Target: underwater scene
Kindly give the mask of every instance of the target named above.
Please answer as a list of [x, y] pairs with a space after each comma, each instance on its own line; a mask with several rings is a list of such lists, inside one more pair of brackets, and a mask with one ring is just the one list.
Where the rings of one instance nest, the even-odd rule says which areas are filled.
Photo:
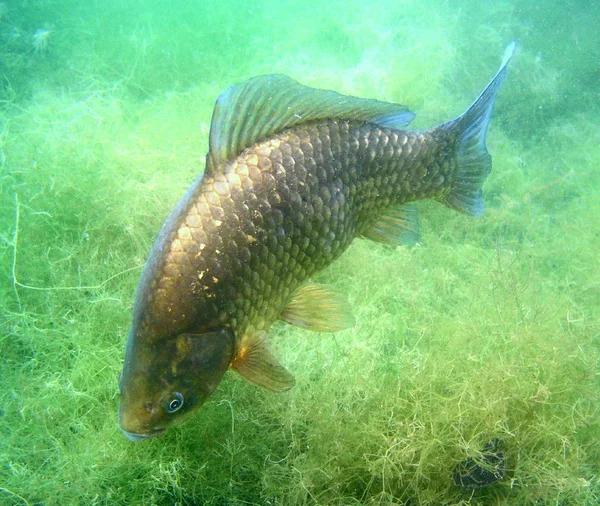
[[[600, 3], [579, 1], [485, 2], [448, 0], [294, 1], [2, 0], [0, 14], [0, 505], [39, 505], [597, 505], [600, 501], [600, 48], [597, 35]], [[436, 126], [470, 123], [449, 141], [457, 159], [439, 161], [441, 185], [446, 167], [472, 170], [450, 189], [418, 194], [410, 186], [402, 210], [379, 210], [378, 229], [360, 229], [333, 252], [299, 268], [278, 265], [278, 286], [221, 272], [190, 269], [208, 295], [199, 310], [178, 283], [151, 277], [175, 239], [166, 232], [150, 254], [161, 227], [184, 193], [205, 170], [219, 194], [226, 165], [244, 149], [285, 130], [301, 139], [306, 116], [328, 120], [328, 128], [353, 129], [331, 101], [342, 100], [319, 89], [370, 100], [342, 99], [369, 141], [407, 129], [406, 142], [428, 141], [420, 133]], [[223, 326], [180, 327], [161, 336], [135, 330], [158, 293], [170, 293], [164, 314], [181, 305], [215, 317]], [[312, 90], [276, 75], [265, 79], [282, 85], [282, 107], [264, 105], [268, 92], [228, 87], [268, 74], [283, 74]], [[250, 222], [265, 237], [244, 236], [250, 256], [215, 265], [253, 265], [254, 242], [270, 244], [277, 233]], [[388, 174], [374, 179], [365, 194], [376, 203], [394, 188]], [[174, 376], [193, 383], [200, 368], [202, 395], [171, 386]], [[236, 335], [223, 315], [237, 310], [246, 327]], [[186, 354], [205, 338], [219, 343], [189, 361]], [[222, 303], [210, 302], [223, 275], [228, 283]], [[208, 241], [199, 245], [195, 257], [222, 252]], [[283, 114], [302, 95], [307, 114]], [[165, 407], [145, 398], [159, 393], [170, 388]], [[165, 421], [144, 421], [143, 416], [160, 408]], [[327, 205], [317, 213], [329, 217], [340, 210]], [[243, 204], [257, 197], [244, 185]], [[382, 152], [371, 145], [375, 168]], [[271, 107], [268, 119], [251, 113]], [[212, 210], [211, 227], [224, 219]], [[238, 293], [246, 299], [228, 311]], [[294, 290], [309, 278], [312, 288]]]

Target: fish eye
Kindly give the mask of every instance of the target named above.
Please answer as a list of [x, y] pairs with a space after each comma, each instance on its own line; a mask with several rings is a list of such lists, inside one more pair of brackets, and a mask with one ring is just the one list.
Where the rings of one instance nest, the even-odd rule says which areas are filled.
[[179, 410], [183, 406], [184, 400], [183, 395], [178, 392], [173, 392], [172, 396], [168, 402], [167, 409], [167, 413], [171, 414]]

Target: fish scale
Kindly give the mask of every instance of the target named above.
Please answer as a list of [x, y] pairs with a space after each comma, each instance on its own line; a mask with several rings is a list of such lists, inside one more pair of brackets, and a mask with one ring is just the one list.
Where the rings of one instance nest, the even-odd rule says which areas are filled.
[[483, 211], [481, 187], [492, 166], [484, 142], [494, 100], [515, 47], [507, 47], [501, 69], [473, 105], [461, 117], [428, 130], [412, 131], [402, 129], [414, 117], [404, 106], [340, 95], [334, 92], [307, 88], [284, 76], [261, 76], [229, 88], [218, 98], [213, 117], [205, 173], [196, 180], [165, 222], [149, 256], [139, 284], [120, 385], [121, 394], [120, 423], [125, 435], [135, 440], [159, 435], [169, 426], [184, 419], [209, 397], [230, 367], [254, 384], [279, 392], [294, 386], [294, 378], [270, 353], [265, 334], [277, 319], [315, 331], [336, 331], [353, 325], [348, 303], [327, 288], [309, 283], [312, 276], [336, 260], [358, 236], [386, 244], [414, 243], [419, 237], [414, 201], [430, 197], [467, 214], [478, 215]]
[[[168, 235], [176, 237], [164, 259], [164, 267], [157, 270], [158, 285], [165, 287], [157, 303], [156, 315], [167, 315], [167, 321], [155, 321], [158, 326], [174, 325], [179, 312], [185, 321], [198, 319], [196, 308], [203, 308], [202, 318], [208, 329], [228, 320], [236, 334], [265, 329], [276, 320], [296, 288], [312, 275], [331, 263], [370, 225], [390, 206], [443, 193], [447, 189], [457, 166], [437, 161], [455, 158], [455, 148], [442, 132], [394, 132], [369, 125], [342, 121], [326, 121], [279, 134], [273, 139], [245, 151], [228, 166], [220, 178], [199, 181], [195, 199], [179, 219], [173, 222], [173, 231]], [[191, 294], [194, 300], [178, 309], [179, 293]]]

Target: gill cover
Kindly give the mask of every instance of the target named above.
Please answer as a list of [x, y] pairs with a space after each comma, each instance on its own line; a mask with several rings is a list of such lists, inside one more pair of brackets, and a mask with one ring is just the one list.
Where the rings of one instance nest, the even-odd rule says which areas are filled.
[[[234, 349], [234, 337], [230, 329], [224, 328], [218, 330], [197, 334], [183, 334], [177, 337], [177, 341], [175, 367], [176, 382], [180, 384], [186, 389], [196, 390], [200, 402], [194, 403], [196, 407], [202, 403], [210, 396], [222, 379], [230, 364]], [[184, 399], [183, 411], [188, 400]]]
[[131, 354], [126, 361], [121, 383], [122, 396], [119, 417], [120, 426], [127, 437], [133, 440], [139, 440], [160, 435], [172, 424], [180, 422], [190, 413], [203, 404], [216, 388], [227, 370], [232, 358], [234, 347], [234, 336], [230, 329], [222, 328], [217, 330], [195, 334], [191, 333], [182, 334], [161, 343], [143, 343], [134, 350], [128, 350]]

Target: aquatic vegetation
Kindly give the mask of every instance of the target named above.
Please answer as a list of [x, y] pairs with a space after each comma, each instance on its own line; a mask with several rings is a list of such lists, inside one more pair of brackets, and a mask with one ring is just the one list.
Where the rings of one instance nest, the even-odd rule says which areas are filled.
[[[598, 377], [600, 358], [600, 243], [599, 106], [589, 86], [596, 54], [594, 15], [569, 12], [549, 3], [526, 7], [466, 2], [459, 11], [446, 2], [369, 2], [369, 8], [333, 1], [317, 17], [278, 1], [267, 8], [185, 7], [157, 15], [140, 0], [123, 11], [112, 1], [101, 14], [83, 1], [70, 12], [61, 11], [61, 23], [77, 32], [70, 48], [52, 48], [44, 58], [31, 58], [30, 37], [10, 43], [12, 59], [0, 100], [2, 149], [6, 156], [0, 183], [0, 504], [123, 504], [388, 505], [395, 504], [595, 505], [600, 499], [600, 405]], [[122, 438], [117, 423], [117, 380], [134, 292], [142, 264], [162, 221], [201, 168], [208, 142], [199, 125], [209, 123], [214, 99], [230, 83], [277, 70], [314, 85], [408, 104], [422, 126], [461, 113], [495, 64], [496, 54], [481, 62], [481, 47], [498, 48], [514, 37], [521, 47], [498, 105], [487, 142], [495, 165], [484, 190], [486, 209], [481, 219], [471, 220], [431, 204], [420, 206], [424, 244], [409, 248], [393, 248], [360, 241], [316, 280], [346, 294], [357, 319], [352, 330], [321, 336], [284, 325], [273, 328], [273, 352], [296, 373], [297, 387], [282, 396], [263, 392], [230, 375], [195, 420], [173, 429], [160, 440], [135, 445]], [[478, 463], [490, 441], [502, 441], [505, 478], [484, 488], [464, 491], [453, 483], [453, 472], [469, 458]], [[56, 2], [33, 2], [10, 19], [28, 33], [52, 17]], [[132, 74], [137, 49], [121, 43], [137, 30], [155, 34]], [[535, 75], [553, 77], [549, 88], [530, 82], [529, 69], [540, 51], [545, 51]], [[170, 22], [187, 18], [174, 38]], [[0, 51], [5, 54], [8, 41], [0, 32]], [[378, 82], [385, 97], [368, 91]], [[327, 28], [330, 38], [311, 39]], [[392, 61], [387, 75], [378, 63]], [[372, 45], [367, 34], [378, 29]]]
[[53, 31], [46, 29], [37, 29], [32, 37], [32, 44], [35, 55], [42, 55], [46, 53], [48, 49], [48, 45]]

